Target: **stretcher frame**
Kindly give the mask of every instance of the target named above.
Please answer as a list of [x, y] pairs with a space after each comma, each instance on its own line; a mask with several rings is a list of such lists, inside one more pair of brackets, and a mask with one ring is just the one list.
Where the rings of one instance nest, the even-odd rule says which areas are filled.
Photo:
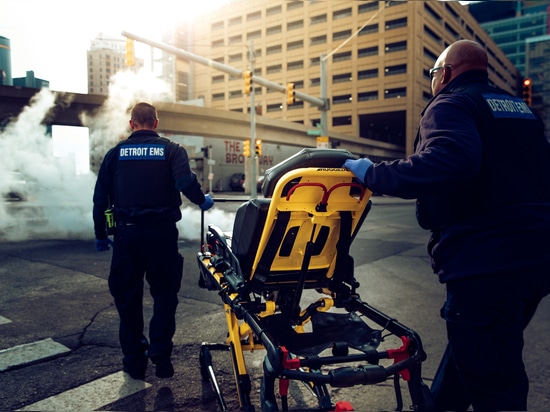
[[[350, 172], [340, 167], [346, 158], [354, 158], [349, 151], [329, 149], [304, 149], [298, 154], [267, 171], [262, 189], [265, 199], [253, 199], [242, 206], [255, 212], [240, 217], [238, 211], [232, 238], [214, 225], [208, 225], [207, 242], [197, 256], [201, 286], [219, 293], [222, 301], [228, 330], [226, 343], [202, 343], [200, 350], [200, 369], [203, 380], [212, 382], [221, 410], [226, 410], [226, 405], [214, 371], [211, 350], [229, 351], [233, 368], [240, 408], [245, 411], [255, 410], [250, 394], [252, 387], [244, 353], [265, 350], [260, 395], [261, 411], [279, 411], [274, 383], [279, 382], [279, 396], [282, 409], [288, 410], [288, 388], [291, 380], [304, 382], [316, 397], [318, 410], [352, 410], [347, 402], [332, 402], [329, 388], [379, 384], [393, 377], [398, 411], [403, 408], [399, 379], [407, 381], [412, 410], [433, 410], [433, 404], [429, 390], [422, 380], [421, 365], [426, 358], [420, 338], [416, 332], [362, 301], [356, 288], [360, 287], [353, 274], [353, 260], [349, 254], [349, 247], [371, 207], [370, 197], [372, 193], [361, 185]], [[384, 339], [381, 332], [398, 338], [401, 346], [380, 351], [377, 345]], [[259, 241], [251, 228], [235, 233], [239, 217], [241, 225], [250, 226], [250, 218], [263, 227]], [[348, 331], [349, 342], [342, 337], [331, 343], [329, 338], [340, 325]], [[316, 290], [321, 296], [303, 308], [305, 290]], [[383, 329], [377, 330], [361, 324], [367, 320]], [[380, 365], [382, 359], [394, 360], [392, 365]], [[364, 342], [352, 335], [366, 336]], [[262, 212], [265, 218], [257, 218]]]

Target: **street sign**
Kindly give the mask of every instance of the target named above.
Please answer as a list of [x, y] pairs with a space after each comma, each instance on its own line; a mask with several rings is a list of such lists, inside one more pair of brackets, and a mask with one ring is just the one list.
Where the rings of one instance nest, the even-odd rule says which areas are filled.
[[322, 132], [322, 130], [320, 129], [310, 129], [307, 131], [307, 135], [310, 136], [321, 136]]
[[319, 136], [321, 137], [317, 137], [316, 141], [317, 145], [317, 148], [330, 148], [330, 144], [329, 137], [327, 136]]

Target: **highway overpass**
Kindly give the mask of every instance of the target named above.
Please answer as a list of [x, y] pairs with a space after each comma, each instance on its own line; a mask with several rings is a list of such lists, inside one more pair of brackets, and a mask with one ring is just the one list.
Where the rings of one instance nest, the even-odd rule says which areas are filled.
[[[167, 102], [154, 102], [159, 114], [159, 131], [165, 133], [240, 140], [250, 137], [250, 118], [249, 114]], [[56, 104], [47, 120], [47, 124], [58, 125], [82, 126], [81, 115], [92, 116], [105, 102], [107, 96], [62, 92], [56, 92]], [[273, 119], [265, 116], [256, 116], [256, 136], [265, 142], [298, 147], [316, 147], [316, 136], [308, 136], [308, 126], [302, 124]], [[404, 157], [405, 147], [364, 138], [336, 133], [329, 131], [328, 135], [331, 142], [339, 148], [348, 150], [358, 155], [369, 156], [378, 159], [392, 159]], [[6, 86], [0, 86], [0, 125], [8, 124], [10, 118], [16, 117], [38, 91], [37, 89]]]

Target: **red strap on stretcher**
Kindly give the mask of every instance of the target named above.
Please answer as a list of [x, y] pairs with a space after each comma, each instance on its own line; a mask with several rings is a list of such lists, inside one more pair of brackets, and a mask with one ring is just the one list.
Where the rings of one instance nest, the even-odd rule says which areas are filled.
[[298, 358], [290, 358], [288, 350], [283, 346], [280, 347], [280, 348], [283, 354], [282, 361], [282, 366], [286, 369], [299, 369], [300, 367], [300, 359]]
[[[402, 339], [403, 345], [398, 349], [391, 349], [387, 350], [389, 360], [390, 359], [394, 359], [394, 364], [399, 362], [410, 357], [409, 347], [411, 342], [411, 340], [405, 336], [401, 336], [401, 341]], [[404, 369], [399, 373], [404, 380], [407, 381], [411, 380], [410, 372], [408, 369]]]

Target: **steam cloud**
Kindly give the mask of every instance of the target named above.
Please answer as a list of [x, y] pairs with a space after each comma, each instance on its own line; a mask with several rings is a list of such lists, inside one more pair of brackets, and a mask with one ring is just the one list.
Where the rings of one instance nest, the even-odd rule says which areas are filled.
[[[53, 140], [48, 136], [46, 127], [42, 123], [62, 97], [47, 89], [41, 89], [16, 119], [10, 123], [0, 133], [0, 192], [2, 196], [16, 192], [24, 196], [25, 201], [12, 201], [0, 200], [0, 241], [19, 241], [33, 239], [93, 239], [92, 199], [96, 176], [92, 173], [76, 175], [74, 162], [70, 159], [53, 156]], [[90, 155], [99, 159], [120, 140], [129, 136], [128, 120], [130, 107], [137, 101], [171, 101], [168, 85], [144, 70], [138, 74], [130, 72], [121, 72], [111, 78], [111, 83], [107, 100], [93, 117], [83, 115], [82, 122], [89, 129]], [[200, 236], [200, 211], [197, 206], [184, 202], [182, 221], [178, 222], [180, 237], [190, 240], [198, 240]], [[213, 209], [208, 212], [208, 222], [213, 221], [223, 229], [231, 229], [234, 215]]]

